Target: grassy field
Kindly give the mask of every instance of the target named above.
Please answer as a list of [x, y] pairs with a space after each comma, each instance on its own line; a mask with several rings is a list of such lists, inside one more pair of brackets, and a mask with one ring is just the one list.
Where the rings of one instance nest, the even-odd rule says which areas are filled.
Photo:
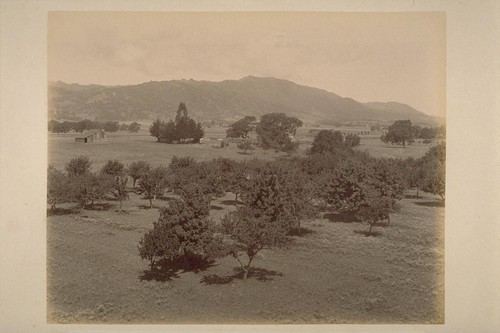
[[[234, 273], [239, 264], [230, 256], [197, 271], [180, 266], [164, 272], [152, 274], [138, 255], [137, 242], [159, 217], [158, 209], [146, 209], [148, 202], [132, 193], [131, 199], [125, 202], [123, 213], [116, 212], [117, 202], [110, 201], [98, 209], [75, 213], [69, 204], [47, 219], [47, 241], [48, 321], [62, 323], [358, 323], [443, 323], [444, 279], [444, 210], [436, 197], [426, 194], [419, 199], [408, 196], [401, 201], [401, 210], [391, 217], [391, 226], [377, 229], [381, 233], [375, 237], [365, 237], [361, 232], [367, 229], [366, 225], [346, 222], [328, 214], [304, 225], [308, 232], [296, 237], [287, 248], [263, 252], [255, 262], [256, 270], [246, 282]], [[279, 154], [257, 148], [252, 154], [244, 155], [234, 145], [221, 149], [219, 140], [224, 138], [225, 128], [207, 129], [206, 140], [198, 145], [176, 145], [158, 144], [144, 129], [138, 134], [121, 133], [109, 134], [107, 141], [90, 144], [74, 143], [74, 134], [49, 134], [49, 162], [62, 169], [71, 158], [81, 155], [90, 156], [96, 170], [108, 160], [115, 158], [126, 164], [142, 159], [154, 165], [167, 164], [173, 156], [191, 156], [198, 160], [206, 160], [221, 156], [240, 160], [252, 158], [274, 159]], [[378, 157], [421, 157], [430, 146], [417, 143], [404, 149], [383, 144], [377, 137], [363, 138], [359, 149]], [[228, 211], [234, 208], [231, 195], [214, 202], [210, 215], [217, 221]], [[313, 140], [307, 129], [300, 129], [297, 134], [303, 152]], [[156, 207], [164, 206], [166, 201], [156, 200]]]
[[[138, 133], [131, 134], [125, 132], [109, 133], [107, 141], [100, 141], [90, 144], [78, 143], [73, 140], [79, 134], [49, 134], [49, 163], [54, 164], [58, 169], [63, 169], [65, 164], [72, 158], [82, 155], [89, 156], [94, 164], [95, 168], [100, 168], [108, 159], [117, 159], [126, 164], [139, 160], [145, 160], [155, 166], [161, 164], [168, 164], [173, 156], [191, 156], [198, 160], [210, 160], [217, 157], [226, 157], [238, 160], [255, 158], [266, 159], [272, 159], [286, 153], [276, 153], [271, 150], [264, 150], [257, 147], [251, 154], [243, 154], [233, 142], [226, 148], [220, 149], [220, 140], [225, 138], [225, 128], [207, 128], [205, 139], [201, 144], [187, 144], [183, 145], [173, 144], [158, 144], [155, 138], [150, 136], [148, 130], [144, 128]], [[430, 146], [418, 143], [406, 147], [387, 145], [381, 142], [378, 136], [362, 137], [361, 144], [357, 149], [362, 151], [366, 151], [375, 157], [389, 157], [402, 158], [413, 157], [417, 158], [423, 156]], [[313, 137], [307, 128], [297, 130], [297, 138], [301, 143], [299, 154], [304, 152], [312, 144]]]
[[[150, 274], [146, 260], [141, 262], [137, 248], [138, 241], [159, 216], [157, 209], [144, 209], [145, 200], [133, 195], [126, 203], [124, 213], [118, 213], [114, 202], [102, 210], [89, 210], [80, 215], [68, 212], [48, 217], [48, 321], [62, 323], [325, 323], [443, 323], [444, 277], [443, 209], [434, 196], [426, 195], [418, 200], [409, 196], [401, 201], [401, 211], [393, 215], [390, 227], [377, 229], [381, 233], [375, 237], [366, 237], [358, 232], [366, 230], [366, 226], [359, 223], [347, 223], [327, 214], [321, 218], [304, 224], [308, 232], [295, 238], [288, 248], [264, 252], [255, 262], [256, 272], [245, 282], [233, 273], [238, 264], [230, 256], [196, 272], [180, 267], [163, 274]], [[216, 221], [228, 210], [235, 209], [229, 202], [232, 196], [214, 202], [211, 214]], [[158, 207], [166, 202], [156, 201]]]

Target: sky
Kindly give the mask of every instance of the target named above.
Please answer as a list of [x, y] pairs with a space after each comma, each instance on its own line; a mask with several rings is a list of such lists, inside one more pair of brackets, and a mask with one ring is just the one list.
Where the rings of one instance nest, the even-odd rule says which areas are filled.
[[446, 93], [446, 49], [445, 14], [433, 12], [401, 13], [283, 12], [50, 12], [48, 19], [48, 80], [71, 83], [113, 85], [139, 84], [144, 82], [183, 79], [218, 81], [241, 78], [246, 76], [273, 77], [289, 80], [299, 84], [323, 89], [362, 102], [378, 101], [382, 102], [395, 101], [407, 104], [429, 115], [444, 116]]

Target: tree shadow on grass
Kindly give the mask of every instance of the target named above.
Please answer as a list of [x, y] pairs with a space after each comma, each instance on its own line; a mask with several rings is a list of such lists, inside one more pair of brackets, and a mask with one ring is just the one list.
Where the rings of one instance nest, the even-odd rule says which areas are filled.
[[[228, 284], [235, 280], [243, 280], [244, 273], [240, 267], [235, 267], [233, 270], [235, 274], [226, 276], [221, 276], [214, 274], [205, 276], [201, 279], [200, 283], [208, 285], [219, 285]], [[249, 272], [247, 279], [254, 278], [259, 281], [263, 282], [273, 280], [277, 276], [283, 277], [283, 274], [279, 272], [256, 267], [252, 267]]]
[[214, 266], [214, 261], [206, 259], [201, 256], [192, 254], [188, 254], [178, 258], [172, 259], [160, 259], [153, 267], [148, 270], [144, 270], [142, 275], [138, 278], [142, 281], [149, 281], [153, 280], [161, 282], [170, 281], [174, 278], [179, 278], [179, 273], [192, 272], [196, 274], [209, 268], [210, 267]]
[[239, 201], [231, 200], [224, 200], [220, 202], [225, 205], [233, 205], [242, 204], [242, 202], [238, 200]]
[[151, 208], [149, 204], [140, 204], [136, 206], [140, 209], [145, 209], [147, 210], [151, 209], [155, 209], [160, 208], [158, 207], [154, 205], [153, 204], [153, 208], [152, 206]]
[[406, 197], [404, 198], [409, 199], [421, 199], [424, 198], [420, 195], [418, 196], [413, 194], [409, 194], [404, 196]]
[[355, 230], [354, 233], [364, 235], [366, 237], [371, 237], [369, 236], [376, 237], [382, 234], [381, 232], [373, 230], [370, 232], [366, 230]]
[[112, 209], [115, 205], [107, 202], [102, 202], [104, 203], [95, 203], [92, 205], [87, 205], [85, 206], [85, 210], [90, 211], [108, 211]]
[[355, 216], [352, 214], [329, 213], [328, 213], [323, 215], [323, 218], [335, 223], [350, 223], [357, 222]]
[[78, 209], [72, 208], [55, 208], [53, 212], [49, 207], [47, 210], [47, 216], [62, 215], [68, 215], [73, 214], [79, 211]]
[[218, 206], [212, 204], [210, 207], [210, 210], [222, 210], [225, 208]]
[[299, 237], [314, 233], [316, 232], [313, 230], [301, 227], [300, 228], [296, 228], [292, 229], [288, 232], [288, 235], [293, 236], [299, 236]]
[[417, 205], [421, 206], [432, 207], [445, 207], [445, 206], [444, 202], [440, 201], [429, 201], [421, 202], [415, 201], [414, 203]]

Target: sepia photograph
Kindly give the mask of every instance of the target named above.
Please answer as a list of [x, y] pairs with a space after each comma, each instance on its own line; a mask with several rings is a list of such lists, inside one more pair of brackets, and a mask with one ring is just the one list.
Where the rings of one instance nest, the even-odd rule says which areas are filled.
[[83, 1], [69, 0], [0, 0], [0, 332], [331, 332], [497, 332], [500, 325], [500, 268], [498, 103], [500, 95], [500, 2], [465, 0], [348, 0], [282, 1], [212, 0]]
[[139, 324], [444, 324], [444, 226], [446, 142], [446, 16], [443, 12], [393, 13], [273, 12], [157, 12], [51, 11], [47, 17], [48, 135], [47, 198], [47, 319], [48, 323]]

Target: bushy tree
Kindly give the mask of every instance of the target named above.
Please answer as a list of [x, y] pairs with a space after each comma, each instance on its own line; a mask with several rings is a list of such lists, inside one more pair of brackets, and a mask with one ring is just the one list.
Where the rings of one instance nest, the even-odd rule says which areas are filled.
[[222, 237], [216, 234], [215, 225], [213, 221], [209, 219], [205, 210], [197, 210], [197, 207], [203, 207], [203, 205], [188, 205], [184, 201], [177, 199], [169, 201], [168, 206], [161, 209], [160, 216], [157, 222], [153, 223], [153, 229], [146, 233], [139, 244], [139, 253], [142, 259], [149, 259], [151, 268], [153, 268], [157, 258], [162, 257], [172, 259], [194, 255], [200, 256], [205, 260], [217, 257], [225, 253], [224, 247], [222, 245]]
[[117, 160], [113, 159], [114, 160], [108, 160], [103, 167], [102, 167], [100, 171], [101, 173], [116, 177], [123, 176], [125, 175], [125, 165]]
[[140, 124], [136, 122], [132, 122], [129, 126], [128, 124], [128, 128], [127, 130], [132, 133], [136, 133], [139, 132], [140, 128], [141, 128], [141, 124]]
[[444, 202], [445, 198], [446, 162], [446, 146], [444, 142], [430, 148], [426, 154], [421, 158], [422, 167], [425, 173], [422, 189], [427, 192], [439, 195]]
[[344, 141], [344, 145], [349, 148], [353, 148], [359, 146], [361, 141], [361, 139], [358, 135], [350, 133], [346, 135]]
[[223, 196], [225, 194], [223, 184], [222, 174], [215, 162], [211, 161], [205, 161], [203, 162], [196, 162], [180, 168], [169, 168], [173, 171], [172, 184], [174, 192], [188, 198], [195, 195], [203, 195], [207, 200], [207, 207], [210, 208], [210, 203], [214, 198]]
[[381, 137], [382, 141], [391, 143], [396, 144], [402, 144], [405, 148], [407, 143], [413, 142], [414, 136], [414, 130], [412, 124], [410, 120], [397, 120], [389, 127], [387, 133]]
[[294, 136], [297, 129], [303, 125], [302, 121], [301, 121], [295, 117], [290, 117], [283, 113], [270, 113], [262, 116], [259, 123], [256, 127], [256, 131], [259, 143], [264, 149], [268, 149], [272, 148], [278, 150], [288, 149], [291, 142], [290, 136]]
[[123, 123], [119, 125], [121, 126], [120, 127], [119, 130], [122, 131], [127, 131], [129, 130], [129, 126], [127, 124]]
[[242, 119], [241, 119], [230, 125], [226, 132], [226, 136], [229, 138], [247, 138], [250, 132], [251, 133], [255, 128], [255, 126], [256, 118], [252, 116], [246, 116]]
[[366, 172], [363, 166], [355, 160], [349, 160], [339, 164], [335, 169], [327, 172], [321, 177], [322, 189], [321, 197], [325, 203], [329, 205], [339, 213], [344, 214], [354, 215], [363, 204], [365, 200], [365, 193], [363, 185], [366, 177]]
[[254, 149], [251, 142], [248, 140], [243, 140], [237, 144], [237, 148], [244, 151], [244, 154], [246, 154], [248, 150], [254, 150]]
[[122, 212], [123, 202], [129, 198], [127, 187], [128, 179], [126, 172], [125, 166], [120, 162], [116, 160], [109, 160], [101, 169], [101, 174], [107, 175], [114, 178], [114, 182], [112, 186], [112, 190], [111, 193], [115, 199], [119, 201], [119, 212]]
[[164, 123], [158, 117], [152, 124], [149, 129], [151, 136], [156, 137], [158, 142], [160, 142], [160, 141], [162, 126]]
[[339, 150], [344, 148], [344, 138], [340, 131], [322, 130], [315, 136], [311, 149], [311, 154], [317, 154], [334, 153]]
[[[279, 220], [275, 220], [272, 215], [262, 214], [261, 209], [245, 206], [238, 207], [236, 211], [226, 214], [222, 221], [222, 227], [224, 234], [229, 237], [229, 242], [227, 245], [227, 252], [235, 258], [240, 265], [243, 272], [243, 277], [245, 281], [251, 268], [252, 262], [260, 251], [266, 248], [280, 247], [286, 244], [290, 240], [287, 236], [288, 230], [287, 226]], [[242, 262], [241, 257], [246, 255], [248, 259], [246, 263]]]
[[72, 158], [65, 166], [65, 170], [70, 177], [75, 176], [80, 176], [90, 172], [91, 167], [91, 163], [90, 159], [86, 156], [81, 155], [75, 158]]
[[80, 205], [80, 210], [84, 209], [86, 205], [90, 202], [92, 208], [95, 201], [104, 199], [106, 195], [112, 191], [114, 183], [113, 177], [105, 174], [99, 173], [88, 172], [83, 174], [71, 176], [69, 178], [69, 184], [71, 200], [76, 202]]
[[248, 169], [250, 170], [247, 183], [244, 190], [241, 195], [244, 205], [256, 209], [269, 216], [274, 221], [280, 221], [289, 231], [300, 228], [300, 220], [311, 217], [314, 213], [312, 206], [312, 189], [308, 180], [298, 169], [293, 167], [293, 165], [280, 162], [260, 163], [256, 163]]
[[386, 196], [382, 196], [375, 194], [373, 195], [368, 195], [365, 202], [357, 212], [356, 216], [360, 221], [369, 225], [369, 229], [367, 232], [368, 235], [372, 234], [372, 227], [379, 225], [380, 222], [386, 220], [390, 222], [389, 214], [394, 211], [394, 206], [393, 199]]
[[145, 199], [148, 199], [150, 203], [150, 208], [153, 208], [153, 202], [158, 196], [162, 196], [164, 192], [168, 185], [168, 169], [163, 166], [159, 166], [154, 168], [143, 174], [140, 179], [138, 189], [138, 193], [144, 194]]
[[54, 212], [56, 208], [56, 204], [64, 203], [69, 201], [70, 198], [69, 189], [70, 191], [68, 177], [62, 171], [57, 169], [51, 164], [48, 169], [47, 190], [47, 200], [51, 207], [51, 211]]
[[105, 123], [103, 127], [103, 130], [107, 132], [116, 132], [120, 129], [120, 125], [119, 122], [113, 121], [109, 121]]
[[247, 187], [248, 180], [249, 176], [249, 172], [247, 164], [245, 161], [235, 161], [228, 158], [218, 158], [212, 162], [216, 165], [221, 176], [221, 182], [223, 191], [232, 192], [235, 196], [235, 203], [237, 206], [239, 194], [243, 192]]
[[128, 175], [132, 178], [133, 182], [132, 187], [135, 188], [137, 180], [139, 179], [146, 173], [151, 169], [151, 165], [147, 162], [141, 160], [130, 163], [127, 167], [127, 171]]

